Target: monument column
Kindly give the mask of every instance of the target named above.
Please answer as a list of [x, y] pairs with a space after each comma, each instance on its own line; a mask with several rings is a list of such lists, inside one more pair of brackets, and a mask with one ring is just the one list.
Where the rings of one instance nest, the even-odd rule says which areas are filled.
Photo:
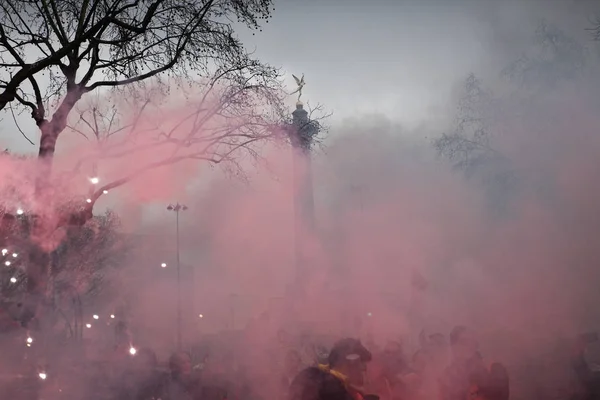
[[288, 130], [293, 154], [293, 188], [294, 226], [295, 278], [293, 283], [294, 291], [294, 297], [301, 296], [305, 292], [305, 288], [310, 272], [310, 267], [306, 252], [307, 248], [307, 239], [313, 237], [315, 226], [315, 212], [312, 177], [311, 154], [314, 137], [319, 133], [320, 127], [317, 121], [311, 120], [301, 100], [302, 90], [304, 83], [304, 76], [300, 79], [294, 76], [299, 88], [295, 91], [299, 94], [296, 108], [292, 114], [292, 123]]

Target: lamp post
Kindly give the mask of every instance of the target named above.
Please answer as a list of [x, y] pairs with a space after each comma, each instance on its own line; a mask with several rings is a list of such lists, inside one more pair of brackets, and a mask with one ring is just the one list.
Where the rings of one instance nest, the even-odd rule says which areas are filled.
[[188, 206], [178, 203], [174, 204], [168, 204], [167, 210], [175, 212], [176, 216], [176, 258], [177, 280], [177, 346], [178, 350], [182, 350], [182, 315], [181, 292], [180, 258], [179, 223], [179, 215], [180, 211], [184, 211], [188, 209]]

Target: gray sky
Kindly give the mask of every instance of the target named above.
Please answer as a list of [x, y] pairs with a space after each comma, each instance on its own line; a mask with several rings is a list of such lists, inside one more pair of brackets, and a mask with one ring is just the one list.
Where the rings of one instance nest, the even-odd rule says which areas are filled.
[[[543, 18], [556, 22], [571, 34], [585, 36], [591, 9], [600, 9], [596, 2], [583, 0], [279, 0], [272, 20], [254, 37], [243, 31], [239, 32], [250, 49], [255, 48], [260, 58], [298, 76], [305, 72], [307, 84], [303, 98], [313, 104], [321, 103], [334, 114], [333, 123], [346, 117], [372, 113], [382, 114], [407, 126], [441, 123], [450, 107], [452, 90], [460, 79], [470, 72], [493, 76], [506, 60], [515, 59], [531, 37], [538, 22]], [[4, 115], [4, 121], [0, 121], [0, 143], [17, 151], [36, 151], [35, 147], [27, 143], [15, 129], [10, 115]], [[29, 136], [37, 142], [36, 128], [26, 113], [22, 126]], [[294, 83], [290, 74], [287, 80], [291, 92]]]
[[[306, 100], [322, 103], [335, 112], [336, 119], [363, 113], [381, 113], [410, 126], [439, 117], [448, 107], [452, 89], [458, 80], [464, 78], [470, 70], [482, 74], [494, 74], [502, 61], [518, 55], [542, 18], [558, 22], [566, 29], [578, 35], [585, 35], [584, 28], [588, 26], [589, 10], [595, 9], [592, 1], [552, 0], [371, 0], [367, 1], [353, 0], [282, 0], [277, 2], [274, 18], [261, 34], [250, 38], [247, 42], [256, 45], [258, 54], [265, 60], [282, 67], [291, 73], [306, 74]], [[293, 79], [288, 84], [293, 88]]]

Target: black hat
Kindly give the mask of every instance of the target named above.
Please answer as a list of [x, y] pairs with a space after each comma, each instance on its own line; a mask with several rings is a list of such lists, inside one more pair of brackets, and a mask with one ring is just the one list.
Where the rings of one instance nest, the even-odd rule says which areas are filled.
[[370, 362], [372, 358], [371, 354], [362, 344], [359, 340], [351, 338], [346, 338], [341, 340], [340, 340], [334, 344], [329, 354], [328, 360], [330, 367], [334, 367], [346, 361], [351, 361], [359, 359], [363, 362]]

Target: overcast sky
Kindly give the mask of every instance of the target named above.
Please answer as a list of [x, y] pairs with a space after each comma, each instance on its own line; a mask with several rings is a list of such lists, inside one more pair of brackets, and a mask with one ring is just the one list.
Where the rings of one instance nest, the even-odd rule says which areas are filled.
[[[297, 75], [305, 74], [307, 83], [303, 98], [311, 103], [321, 103], [334, 113], [333, 123], [345, 117], [371, 113], [383, 114], [408, 126], [414, 126], [424, 122], [435, 123], [442, 120], [450, 104], [452, 89], [470, 71], [493, 76], [505, 61], [518, 56], [533, 34], [536, 26], [542, 18], [558, 23], [571, 34], [586, 37], [592, 11], [600, 10], [600, 2], [583, 0], [308, 0], [278, 0], [273, 18], [255, 37], [242, 30], [240, 34], [250, 49], [255, 48], [261, 59]], [[4, 115], [4, 121], [0, 122], [1, 143], [14, 150], [35, 151], [14, 129], [11, 115]], [[33, 139], [37, 139], [35, 127], [26, 114], [23, 127]], [[288, 75], [290, 91], [294, 89], [292, 77]]]
[[504, 61], [518, 55], [531, 38], [539, 21], [543, 18], [556, 22], [575, 35], [585, 36], [592, 9], [600, 10], [600, 2], [565, 0], [362, 0], [279, 0], [273, 19], [261, 34], [249, 39], [263, 59], [280, 66], [291, 73], [306, 74], [305, 96], [307, 100], [323, 103], [340, 118], [352, 115], [372, 112], [385, 114], [406, 124], [412, 125], [437, 116], [448, 106], [450, 93], [457, 81], [471, 71], [483, 74], [494, 74]]

